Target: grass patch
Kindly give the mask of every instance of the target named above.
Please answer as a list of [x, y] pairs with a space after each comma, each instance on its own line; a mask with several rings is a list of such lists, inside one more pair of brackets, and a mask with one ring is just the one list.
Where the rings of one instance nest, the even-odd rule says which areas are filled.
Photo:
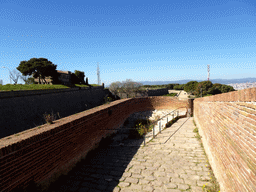
[[[63, 89], [67, 88], [84, 87], [89, 87], [89, 85], [86, 85], [74, 84], [70, 86], [68, 86], [60, 84], [56, 84], [52, 85], [48, 84], [16, 84], [17, 85], [11, 84], [7, 84], [5, 85], [0, 85], [0, 91], [11, 91], [28, 90], [36, 90], [53, 89]], [[91, 84], [91, 86], [100, 86], [96, 84], [95, 84]]]

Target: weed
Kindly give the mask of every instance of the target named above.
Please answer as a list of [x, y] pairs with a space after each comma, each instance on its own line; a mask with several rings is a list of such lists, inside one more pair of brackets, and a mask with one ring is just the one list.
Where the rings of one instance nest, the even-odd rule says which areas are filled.
[[176, 117], [167, 123], [166, 122], [165, 128], [171, 127], [171, 125], [175, 123], [179, 118], [178, 116]]
[[141, 119], [137, 119], [135, 123], [133, 124], [135, 124], [135, 128], [130, 130], [130, 138], [140, 138], [144, 135], [146, 134], [152, 130], [155, 123], [153, 121], [149, 120]]
[[[44, 114], [45, 121], [49, 124], [53, 124], [53, 121], [56, 120], [56, 116], [53, 115], [53, 111], [51, 116], [50, 114], [46, 115], [48, 114]], [[59, 113], [57, 113], [59, 117], [60, 119]]]

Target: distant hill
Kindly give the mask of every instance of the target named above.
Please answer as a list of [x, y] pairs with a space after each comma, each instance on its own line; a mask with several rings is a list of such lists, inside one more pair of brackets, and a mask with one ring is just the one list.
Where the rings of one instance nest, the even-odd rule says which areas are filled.
[[[210, 80], [214, 85], [214, 83], [227, 84], [243, 83], [250, 82], [256, 82], [256, 78], [243, 78], [239, 79], [210, 79]], [[201, 82], [206, 80], [195, 80], [189, 79], [187, 80], [170, 81], [140, 81], [137, 83], [142, 83], [144, 85], [157, 85], [172, 84], [176, 84], [174, 83], [181, 84], [185, 84], [190, 81], [196, 81]], [[110, 85], [106, 85], [107, 87]]]

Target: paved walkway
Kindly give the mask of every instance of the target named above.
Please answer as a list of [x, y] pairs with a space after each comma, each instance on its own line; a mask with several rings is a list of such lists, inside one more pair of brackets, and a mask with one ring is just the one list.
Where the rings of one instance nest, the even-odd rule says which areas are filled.
[[209, 169], [205, 166], [208, 165], [204, 151], [199, 142], [194, 136], [196, 135], [193, 131], [195, 127], [193, 123], [193, 118], [189, 117], [180, 119], [169, 128], [164, 130], [151, 141], [147, 143], [145, 147], [143, 145], [143, 139], [137, 140], [127, 139], [123, 141], [121, 145], [116, 142], [106, 145], [97, 149], [89, 155], [87, 159], [82, 162], [65, 177], [55, 183], [55, 187], [51, 188], [50, 191], [59, 191], [63, 192], [68, 191], [80, 192], [93, 191], [112, 191], [116, 192], [135, 191], [157, 191], [161, 192], [168, 191], [172, 192], [189, 191], [193, 191], [198, 192], [202, 191], [202, 186], [207, 183], [210, 185], [212, 184], [203, 180], [209, 180]]

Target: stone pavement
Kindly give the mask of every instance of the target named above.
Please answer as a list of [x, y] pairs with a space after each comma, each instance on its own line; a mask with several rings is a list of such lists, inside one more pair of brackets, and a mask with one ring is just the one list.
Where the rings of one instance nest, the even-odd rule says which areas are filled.
[[118, 145], [113, 142], [108, 145], [104, 144], [100, 147], [89, 154], [87, 158], [79, 163], [69, 174], [58, 181], [51, 187], [49, 191], [59, 191], [63, 192], [68, 191], [80, 192], [93, 191], [112, 191], [116, 192], [135, 191], [157, 191], [161, 192], [166, 191], [174, 192], [187, 191], [193, 191], [198, 192], [202, 191], [202, 186], [205, 184], [212, 185], [205, 180], [210, 180], [209, 176], [210, 172], [208, 167], [207, 159], [204, 154], [204, 150], [201, 146], [199, 141], [195, 138], [193, 119], [192, 117], [189, 117], [180, 119], [169, 128], [165, 129], [151, 141], [147, 143], [145, 147], [141, 146], [143, 139], [137, 140], [127, 139], [122, 141], [122, 145]]

